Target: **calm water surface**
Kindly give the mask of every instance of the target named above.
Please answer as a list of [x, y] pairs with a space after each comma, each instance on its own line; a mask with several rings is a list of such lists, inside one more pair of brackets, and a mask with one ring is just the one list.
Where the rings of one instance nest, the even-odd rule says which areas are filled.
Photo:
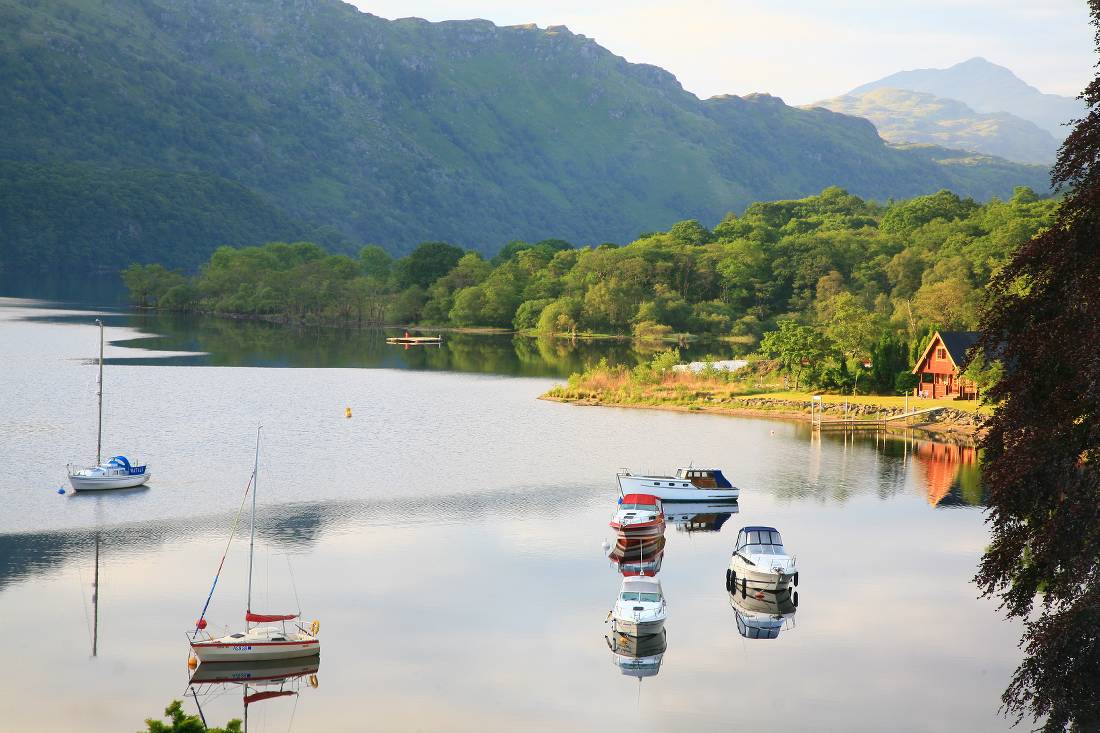
[[[1005, 622], [969, 581], [986, 541], [973, 451], [919, 440], [816, 438], [794, 423], [651, 411], [573, 407], [534, 399], [555, 380], [514, 374], [566, 374], [573, 365], [515, 369], [516, 353], [495, 363], [471, 347], [464, 363], [419, 364], [402, 350], [373, 352], [333, 332], [311, 350], [307, 335], [265, 328], [262, 346], [241, 342], [216, 322], [156, 324], [156, 319], [113, 312], [108, 318], [105, 449], [147, 459], [154, 473], [148, 489], [105, 495], [58, 495], [67, 462], [94, 459], [96, 330], [87, 326], [99, 311], [0, 299], [0, 429], [6, 469], [0, 477], [0, 616], [8, 629], [0, 709], [4, 730], [132, 731], [188, 689], [186, 632], [201, 609], [251, 469], [255, 425], [264, 423], [255, 604], [268, 611], [296, 610], [321, 621], [323, 651], [315, 689], [299, 678], [295, 694], [249, 705], [250, 730], [607, 730], [724, 730], [747, 725], [783, 730], [1002, 731], [1010, 727], [997, 713], [998, 698], [1019, 658], [1017, 626]], [[657, 674], [641, 679], [621, 672], [605, 640], [604, 619], [621, 581], [601, 550], [616, 495], [615, 468], [666, 470], [688, 462], [722, 467], [744, 489], [737, 514], [700, 517], [698, 531], [670, 528], [660, 577], [669, 601], [667, 647]], [[801, 566], [798, 609], [775, 640], [742, 638], [722, 580], [738, 526], [777, 525]], [[248, 537], [243, 532], [233, 546], [208, 615], [213, 630], [239, 626], [244, 603]], [[198, 699], [211, 726], [242, 714], [242, 689], [222, 684]], [[91, 595], [96, 538], [100, 548], [98, 605]]]

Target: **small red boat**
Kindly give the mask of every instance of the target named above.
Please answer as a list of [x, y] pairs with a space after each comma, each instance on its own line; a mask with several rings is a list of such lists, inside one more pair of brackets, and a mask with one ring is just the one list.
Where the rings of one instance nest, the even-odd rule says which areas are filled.
[[627, 494], [620, 500], [617, 510], [610, 523], [610, 527], [623, 536], [629, 538], [654, 537], [664, 535], [665, 517], [661, 500], [652, 495], [642, 494]]

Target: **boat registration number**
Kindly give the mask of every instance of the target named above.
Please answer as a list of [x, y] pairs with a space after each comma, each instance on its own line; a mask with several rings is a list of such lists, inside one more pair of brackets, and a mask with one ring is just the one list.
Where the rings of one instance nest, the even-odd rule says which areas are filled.
[[238, 646], [234, 646], [232, 647], [234, 651], [249, 651], [253, 648], [248, 645], [240, 645]]

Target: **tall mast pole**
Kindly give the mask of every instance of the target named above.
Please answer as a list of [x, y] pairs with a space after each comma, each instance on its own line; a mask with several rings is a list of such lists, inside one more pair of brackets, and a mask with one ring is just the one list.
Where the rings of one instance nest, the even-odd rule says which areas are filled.
[[96, 463], [97, 466], [101, 464], [102, 425], [103, 381], [104, 341], [104, 327], [101, 319], [95, 319], [100, 329], [100, 342], [98, 384], [97, 396], [98, 402], [97, 454]]
[[263, 426], [258, 426], [257, 431], [256, 447], [252, 491], [252, 509], [250, 523], [250, 548], [249, 563], [248, 586], [248, 597], [246, 613], [250, 613], [251, 609], [251, 601], [254, 545], [255, 529], [256, 501], [256, 495], [258, 487], [258, 461], [260, 442], [260, 432]]

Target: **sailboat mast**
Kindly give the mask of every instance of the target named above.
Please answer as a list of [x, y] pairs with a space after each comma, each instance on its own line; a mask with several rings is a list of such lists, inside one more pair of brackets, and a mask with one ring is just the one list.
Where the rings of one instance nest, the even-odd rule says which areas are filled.
[[250, 523], [250, 548], [249, 563], [248, 586], [248, 597], [246, 613], [251, 613], [251, 603], [254, 545], [256, 505], [256, 495], [258, 487], [258, 461], [260, 442], [260, 432], [263, 426], [258, 426], [257, 434], [252, 493], [252, 509]]
[[100, 319], [96, 319], [96, 323], [99, 325], [100, 335], [99, 365], [97, 398], [98, 404], [97, 454], [96, 463], [97, 466], [101, 464], [102, 426], [103, 422], [102, 408], [103, 402], [103, 373], [104, 351], [104, 325]]

